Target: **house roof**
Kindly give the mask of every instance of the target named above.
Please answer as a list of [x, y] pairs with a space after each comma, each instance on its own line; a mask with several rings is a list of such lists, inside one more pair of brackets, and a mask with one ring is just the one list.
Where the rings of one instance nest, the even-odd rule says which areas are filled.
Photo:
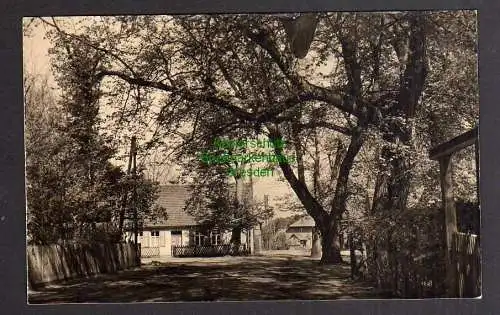
[[166, 185], [160, 187], [159, 196], [156, 203], [166, 209], [168, 215], [167, 220], [160, 219], [155, 221], [144, 221], [144, 228], [153, 227], [169, 227], [192, 226], [198, 225], [194, 216], [187, 213], [184, 209], [186, 200], [189, 198], [190, 194], [188, 186], [178, 185]]
[[315, 223], [312, 217], [308, 215], [307, 215], [303, 217], [291, 224], [289, 227], [315, 227], [316, 224]]
[[[160, 187], [159, 195], [156, 204], [165, 208], [168, 216], [166, 220], [158, 219], [153, 221], [149, 220], [145, 220], [143, 224], [143, 228], [168, 227], [166, 228], [179, 227], [196, 226], [200, 225], [197, 221], [195, 217], [184, 211], [185, 204], [191, 193], [188, 185], [164, 185]], [[251, 188], [248, 187], [249, 183], [245, 183], [245, 198], [252, 198], [251, 193]]]

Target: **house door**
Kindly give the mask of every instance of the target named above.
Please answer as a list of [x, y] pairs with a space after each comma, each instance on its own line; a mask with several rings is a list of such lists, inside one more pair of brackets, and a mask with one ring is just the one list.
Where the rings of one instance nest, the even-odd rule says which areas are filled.
[[182, 244], [182, 231], [173, 231], [172, 230], [171, 235], [172, 246], [181, 246]]
[[151, 231], [151, 239], [150, 246], [153, 247], [159, 247], [159, 236], [160, 232], [158, 231]]

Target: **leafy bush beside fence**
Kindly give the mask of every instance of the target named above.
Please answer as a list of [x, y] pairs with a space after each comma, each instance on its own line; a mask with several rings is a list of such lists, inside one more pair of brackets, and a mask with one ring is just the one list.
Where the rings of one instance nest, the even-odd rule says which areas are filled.
[[430, 208], [426, 209], [412, 209], [394, 214], [379, 214], [365, 226], [365, 238], [367, 246], [367, 274], [377, 284], [378, 288], [388, 292], [393, 296], [405, 298], [439, 297], [444, 295], [445, 269], [443, 230], [440, 223], [442, 214], [440, 209]]

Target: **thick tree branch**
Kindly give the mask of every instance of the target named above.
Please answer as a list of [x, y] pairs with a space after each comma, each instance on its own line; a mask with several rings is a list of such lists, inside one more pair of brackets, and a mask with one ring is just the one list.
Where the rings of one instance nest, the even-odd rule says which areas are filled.
[[302, 123], [297, 126], [299, 126], [303, 129], [307, 129], [324, 128], [328, 129], [347, 135], [351, 135], [352, 133], [351, 129], [341, 126], [335, 125], [335, 124], [323, 121], [310, 121], [312, 122]]
[[186, 88], [185, 87], [179, 88], [160, 82], [152, 81], [146, 79], [129, 76], [119, 71], [106, 70], [101, 70], [95, 77], [96, 82], [107, 76], [115, 76], [133, 85], [139, 85], [139, 86], [155, 88], [163, 91], [170, 92], [174, 94], [182, 95], [183, 99], [189, 101], [204, 101], [211, 104], [216, 105], [229, 111], [236, 115], [239, 118], [252, 121], [256, 119], [254, 115], [231, 103], [210, 93], [204, 94], [197, 94]]
[[360, 150], [365, 140], [365, 134], [363, 130], [366, 126], [361, 126], [353, 131], [349, 145], [340, 165], [336, 184], [335, 195], [332, 204], [332, 208], [330, 214], [336, 218], [340, 218], [346, 208], [346, 203], [349, 192], [348, 191], [348, 187], [349, 175], [354, 163], [354, 159]]
[[340, 96], [320, 87], [315, 88], [312, 90], [299, 93], [271, 107], [265, 111], [260, 113], [251, 113], [211, 93], [198, 94], [184, 87], [176, 87], [161, 82], [153, 81], [142, 78], [130, 76], [120, 71], [106, 70], [102, 70], [94, 76], [95, 84], [106, 76], [118, 77], [132, 85], [136, 85], [146, 87], [150, 87], [182, 96], [186, 101], [202, 101], [219, 107], [229, 111], [239, 118], [248, 121], [263, 123], [273, 121], [276, 116], [293, 107], [303, 102], [312, 101], [322, 101], [331, 104], [342, 103]]
[[357, 57], [357, 44], [356, 31], [354, 30], [345, 35], [341, 34], [338, 35], [341, 45], [342, 49], [342, 53], [344, 61], [345, 70], [347, 75], [350, 95], [351, 95], [356, 103], [361, 97], [361, 90], [362, 86], [361, 79], [361, 67]]
[[344, 111], [354, 115], [359, 115], [348, 101], [348, 97], [340, 93], [312, 84], [308, 82], [292, 71], [284, 58], [280, 53], [270, 38], [269, 34], [264, 30], [260, 30], [256, 33], [248, 29], [245, 33], [251, 40], [267, 52], [279, 68], [283, 74], [292, 84], [298, 92], [296, 93], [302, 98], [308, 98], [311, 100], [324, 101]]
[[423, 90], [427, 74], [426, 53], [426, 44], [425, 31], [426, 17], [420, 14], [416, 14], [412, 17], [410, 27], [411, 27], [409, 43], [409, 50], [403, 83], [401, 87], [398, 103], [398, 110], [404, 110], [406, 117], [410, 118], [414, 116], [417, 105]]

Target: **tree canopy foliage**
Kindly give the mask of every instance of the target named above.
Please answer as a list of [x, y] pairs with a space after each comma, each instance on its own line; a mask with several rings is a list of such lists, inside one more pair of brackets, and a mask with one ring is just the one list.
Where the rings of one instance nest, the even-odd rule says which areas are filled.
[[[153, 204], [157, 191], [157, 184], [145, 178], [141, 169], [134, 178], [110, 162], [115, 152], [98, 132], [97, 111], [95, 104], [84, 100], [92, 96], [78, 89], [81, 85], [77, 82], [70, 88], [64, 89], [67, 93], [59, 102], [48, 87], [47, 80], [26, 72], [24, 80], [26, 155], [28, 241], [35, 244], [49, 244], [67, 241], [91, 242], [96, 241], [118, 241], [122, 238], [123, 226], [119, 226], [118, 219], [120, 211], [124, 211], [128, 219], [132, 219], [132, 213], [136, 208], [141, 220], [149, 215], [156, 218], [163, 213]], [[133, 189], [137, 192], [135, 198], [126, 205], [122, 204], [123, 196]]]

